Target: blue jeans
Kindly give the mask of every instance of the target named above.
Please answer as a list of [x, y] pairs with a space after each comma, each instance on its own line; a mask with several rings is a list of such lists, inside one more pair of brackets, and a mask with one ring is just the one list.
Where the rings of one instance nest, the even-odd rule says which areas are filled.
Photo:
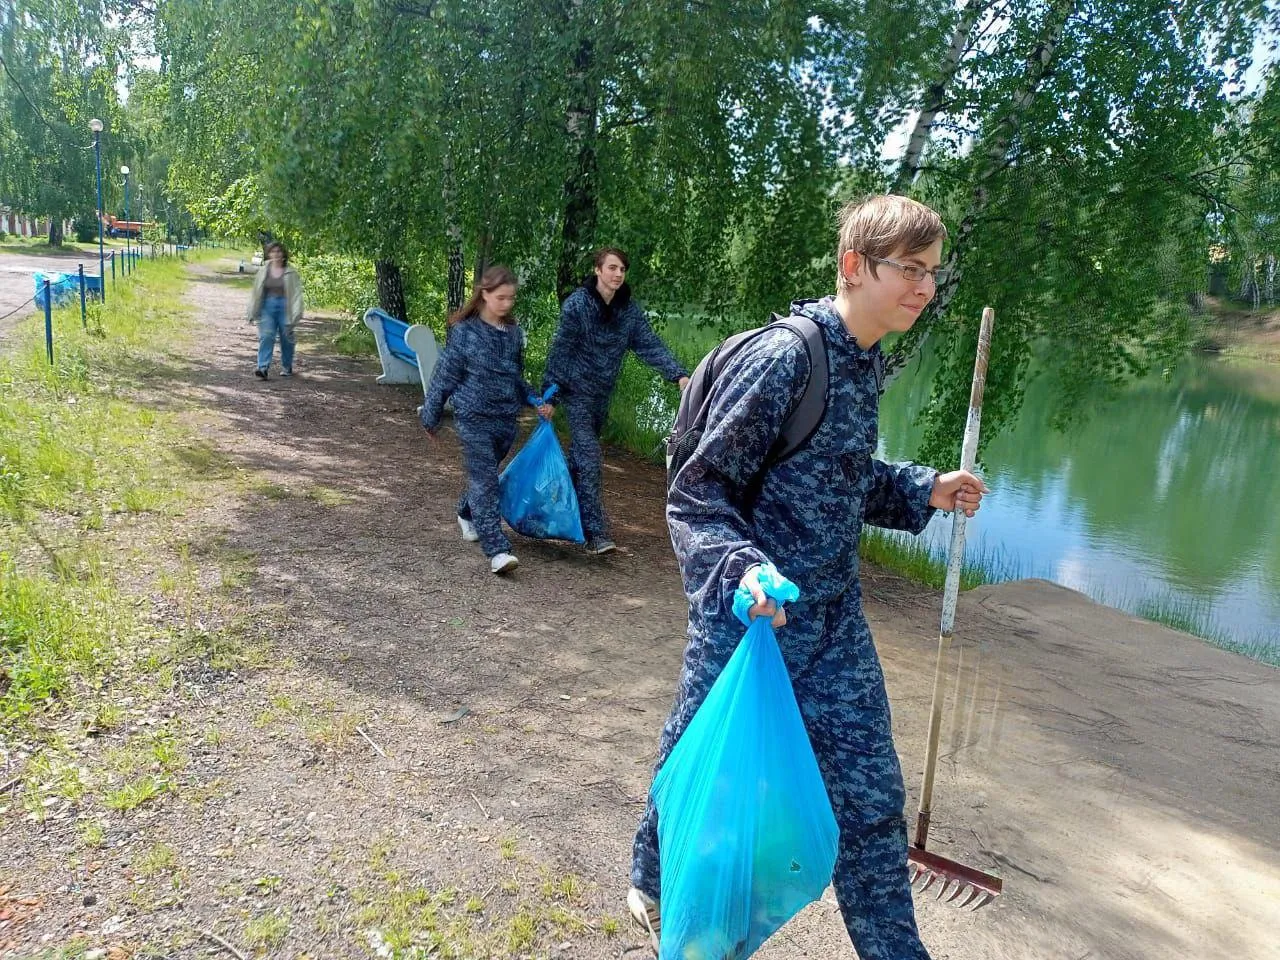
[[295, 341], [287, 329], [287, 302], [284, 296], [267, 296], [263, 302], [258, 322], [259, 344], [257, 359], [257, 367], [263, 371], [270, 367], [276, 338], [279, 337], [281, 366], [284, 371], [291, 372], [293, 364]]

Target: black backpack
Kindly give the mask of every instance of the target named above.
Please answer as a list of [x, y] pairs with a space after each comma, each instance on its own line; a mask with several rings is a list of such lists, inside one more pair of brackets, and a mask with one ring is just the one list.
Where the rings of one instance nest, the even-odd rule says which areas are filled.
[[[816, 431], [826, 413], [828, 378], [828, 357], [821, 326], [809, 317], [797, 315], [784, 318], [775, 313], [770, 324], [730, 336], [714, 348], [698, 365], [681, 397], [679, 408], [667, 441], [667, 483], [669, 489], [679, 471], [695, 451], [705, 430], [713, 385], [733, 357], [747, 344], [766, 331], [781, 328], [792, 331], [805, 346], [809, 360], [809, 376], [802, 396], [790, 412], [757, 480], [763, 477], [768, 468], [790, 457], [808, 442]], [[755, 499], [748, 490], [748, 502]]]

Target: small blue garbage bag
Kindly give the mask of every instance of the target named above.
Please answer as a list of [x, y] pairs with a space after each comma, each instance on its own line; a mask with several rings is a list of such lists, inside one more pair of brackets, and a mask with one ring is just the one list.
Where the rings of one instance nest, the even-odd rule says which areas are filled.
[[[538, 539], [557, 539], [583, 543], [585, 539], [581, 523], [578, 501], [566, 460], [550, 421], [542, 420], [521, 449], [502, 472], [499, 479], [501, 516], [515, 530], [523, 535]], [[553, 388], [543, 400], [549, 399]]]
[[42, 310], [45, 306], [46, 286], [44, 281], [49, 280], [49, 293], [55, 305], [60, 305], [79, 295], [79, 284], [78, 275], [58, 273], [46, 273], [37, 271], [33, 273], [35, 298], [36, 307]]
[[[752, 620], [742, 640], [655, 779], [651, 792], [658, 811], [662, 916], [660, 960], [745, 960], [807, 903], [820, 898], [831, 879], [837, 854], [838, 827], [769, 618]], [[767, 564], [761, 571], [762, 587], [778, 602], [797, 598], [797, 587]], [[751, 597], [740, 588], [733, 610], [745, 621]]]

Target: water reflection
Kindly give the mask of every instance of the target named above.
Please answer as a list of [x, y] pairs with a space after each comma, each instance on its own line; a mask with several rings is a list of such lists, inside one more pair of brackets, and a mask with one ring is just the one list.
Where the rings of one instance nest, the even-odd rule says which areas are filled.
[[[1136, 385], [1077, 429], [1065, 434], [1051, 430], [1052, 398], [1045, 383], [1032, 383], [1017, 427], [989, 445], [983, 465], [994, 492], [969, 527], [971, 544], [1011, 560], [1023, 575], [1043, 576], [1132, 611], [1152, 602], [1185, 601], [1200, 606], [1214, 623], [1245, 641], [1280, 632], [1280, 512], [1274, 509], [1280, 484], [1280, 366], [1236, 364], [1195, 357], [1166, 380], [1158, 377]], [[886, 396], [881, 410], [882, 453], [893, 459], [910, 459], [921, 437], [912, 423], [928, 397], [927, 377], [907, 375]], [[944, 549], [949, 523], [937, 517], [925, 534], [939, 550]]]

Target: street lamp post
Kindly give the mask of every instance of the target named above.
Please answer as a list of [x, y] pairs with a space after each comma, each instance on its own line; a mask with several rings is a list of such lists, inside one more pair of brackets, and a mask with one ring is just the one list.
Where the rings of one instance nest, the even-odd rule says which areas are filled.
[[126, 244], [126, 254], [125, 261], [126, 267], [130, 265], [130, 256], [131, 252], [130, 239], [129, 216], [129, 177], [130, 171], [128, 165], [121, 165], [120, 172], [124, 178], [124, 213]]
[[99, 240], [99, 273], [101, 288], [101, 300], [105, 304], [106, 295], [104, 246], [103, 237], [103, 220], [100, 135], [103, 129], [103, 124], [101, 120], [95, 118], [90, 120], [90, 127], [94, 136], [95, 164], [97, 192], [97, 212]]

